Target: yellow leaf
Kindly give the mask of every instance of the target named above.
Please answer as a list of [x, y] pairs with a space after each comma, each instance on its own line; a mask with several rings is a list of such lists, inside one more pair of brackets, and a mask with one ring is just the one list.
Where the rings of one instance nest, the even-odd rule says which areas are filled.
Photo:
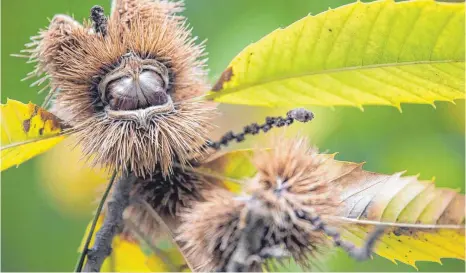
[[51, 148], [65, 138], [61, 135], [62, 127], [58, 119], [52, 114], [32, 103], [24, 104], [18, 101], [8, 99], [6, 104], [1, 104], [1, 158], [1, 171], [13, 166], [21, 164], [29, 159], [46, 151]]
[[124, 239], [120, 234], [114, 237], [112, 244], [112, 252], [110, 256], [104, 260], [101, 270], [101, 272], [153, 272], [149, 266], [148, 261], [148, 257], [141, 249], [139, 243], [132, 241]]
[[431, 104], [435, 101], [451, 101], [465, 98], [464, 88], [465, 80], [465, 26], [464, 3], [442, 3], [426, 0], [396, 2], [389, 0], [367, 3], [357, 2], [313, 16], [309, 15], [284, 29], [277, 29], [259, 41], [250, 45], [234, 58], [208, 96], [209, 99], [225, 103], [270, 106], [320, 105], [327, 106], [354, 106], [362, 109], [362, 105], [390, 105], [400, 108], [400, 103], [426, 103]]
[[361, 164], [357, 164], [333, 160], [327, 164], [329, 169], [339, 168], [332, 181], [343, 187], [341, 199], [339, 219], [346, 223], [342, 228], [343, 236], [358, 245], [362, 245], [367, 235], [375, 225], [382, 224], [390, 227], [386, 233], [380, 240], [375, 251], [378, 254], [394, 262], [397, 260], [415, 267], [415, 261], [429, 261], [440, 262], [440, 258], [450, 258], [465, 259], [465, 244], [464, 229], [465, 209], [465, 196], [452, 189], [436, 188], [432, 181], [419, 181], [415, 176], [402, 177], [400, 173], [385, 175], [362, 170]]

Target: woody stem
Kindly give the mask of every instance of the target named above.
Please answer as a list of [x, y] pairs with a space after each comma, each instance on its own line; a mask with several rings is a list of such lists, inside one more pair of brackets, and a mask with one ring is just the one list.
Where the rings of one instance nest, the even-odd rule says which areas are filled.
[[87, 262], [84, 268], [83, 272], [99, 272], [104, 261], [111, 253], [112, 249], [111, 247], [114, 236], [121, 231], [123, 223], [123, 212], [130, 203], [130, 192], [133, 184], [137, 178], [133, 173], [124, 173], [121, 178], [117, 182], [114, 190], [112, 193], [112, 199], [107, 204], [107, 210], [104, 222], [102, 226], [96, 234], [95, 237], [95, 242], [92, 248], [87, 251]]
[[256, 135], [262, 131], [265, 133], [274, 127], [280, 127], [292, 125], [294, 121], [305, 123], [311, 121], [314, 117], [313, 113], [303, 108], [298, 108], [290, 110], [285, 117], [266, 117], [266, 122], [262, 124], [253, 123], [244, 127], [242, 132], [236, 134], [231, 131], [224, 134], [220, 140], [216, 142], [212, 141], [208, 141], [205, 146], [218, 150], [223, 146], [227, 146], [232, 141], [240, 142], [244, 141], [246, 135]]
[[104, 204], [111, 189], [115, 180], [117, 172], [115, 171], [112, 176], [102, 197], [98, 206], [94, 217], [91, 225], [89, 233], [87, 235], [86, 241], [82, 250], [74, 271], [77, 272], [81, 272], [85, 257], [86, 257], [90, 242], [96, 226], [99, 217], [103, 209]]

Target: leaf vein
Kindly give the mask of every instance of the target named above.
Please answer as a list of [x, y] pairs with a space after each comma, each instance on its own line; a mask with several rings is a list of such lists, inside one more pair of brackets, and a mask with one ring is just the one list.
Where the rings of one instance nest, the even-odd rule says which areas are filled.
[[452, 11], [440, 28], [440, 32], [439, 30], [434, 40], [435, 42], [432, 48], [430, 53], [429, 60], [432, 60], [432, 56], [437, 45], [439, 41], [440, 36], [445, 32], [446, 28], [446, 27], [452, 19], [453, 17], [454, 19], [455, 15], [452, 16], [450, 15], [454, 13]]
[[[382, 13], [383, 9], [383, 7], [381, 6], [378, 11], [372, 23], [368, 32], [367, 39], [365, 40], [364, 49], [362, 50], [363, 56], [361, 61], [361, 65], [364, 65], [364, 59], [367, 55], [366, 53], [365, 55], [369, 42], [369, 41], [374, 29], [375, 24], [376, 25], [381, 13]], [[345, 62], [343, 63], [347, 64], [347, 58], [345, 58]]]
[[411, 26], [406, 26], [409, 27], [410, 27], [410, 32], [409, 30], [403, 39], [402, 43], [401, 41], [401, 46], [399, 52], [398, 51], [397, 62], [398, 62], [406, 44], [409, 39], [412, 35], [418, 22], [421, 17], [421, 15], [425, 9], [425, 7], [424, 5], [418, 13], [417, 13], [416, 17]]
[[[342, 26], [338, 33], [337, 33], [335, 38], [333, 40], [332, 46], [331, 46], [329, 51], [328, 52], [327, 57], [324, 64], [323, 68], [325, 69], [327, 66], [329, 60], [329, 56], [331, 56], [336, 44], [338, 43], [338, 39], [343, 31], [347, 26], [347, 23], [350, 19], [356, 9], [357, 5], [353, 5], [352, 9], [351, 10], [348, 14], [346, 18], [344, 20], [342, 24]], [[349, 50], [347, 49], [345, 54], [348, 54]]]

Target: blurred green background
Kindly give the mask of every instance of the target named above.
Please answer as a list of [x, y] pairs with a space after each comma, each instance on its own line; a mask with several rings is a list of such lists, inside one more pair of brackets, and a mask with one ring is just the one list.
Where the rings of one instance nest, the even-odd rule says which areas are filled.
[[[77, 249], [85, 228], [93, 213], [95, 194], [99, 188], [98, 181], [106, 180], [104, 175], [91, 173], [78, 163], [79, 154], [68, 152], [71, 144], [67, 143], [16, 168], [10, 169], [1, 174], [1, 271], [72, 271], [77, 257]], [[423, 180], [435, 177], [437, 185], [461, 189], [464, 194], [465, 169], [464, 102], [459, 100], [456, 105], [449, 103], [436, 103], [437, 109], [427, 105], [402, 105], [403, 113], [392, 107], [366, 107], [364, 112], [351, 108], [311, 108], [317, 113], [315, 123], [294, 129], [311, 135], [313, 142], [323, 150], [339, 152], [338, 159], [358, 162], [366, 161], [365, 170], [389, 173], [406, 170], [408, 175], [420, 173]], [[340, 0], [325, 1], [311, 0], [263, 0], [259, 1], [241, 0], [218, 1], [214, 0], [191, 0], [186, 3], [187, 9], [185, 13], [197, 36], [207, 40], [211, 82], [215, 81], [229, 62], [240, 50], [278, 27], [284, 27], [310, 13], [315, 14], [351, 2]], [[2, 0], [1, 5], [1, 48], [2, 67], [1, 100], [3, 104], [7, 98], [40, 103], [44, 97], [35, 92], [39, 89], [29, 87], [30, 81], [20, 81], [33, 67], [23, 59], [9, 57], [13, 53], [18, 53], [31, 36], [49, 23], [47, 19], [58, 13], [72, 14], [78, 21], [88, 16], [89, 8], [99, 3], [109, 12], [111, 0]], [[411, 267], [403, 264], [397, 265], [376, 256], [373, 261], [358, 263], [347, 258], [346, 253], [336, 252], [325, 256], [318, 264], [322, 271], [417, 271]], [[223, 131], [240, 128], [250, 120], [259, 120], [267, 114], [283, 114], [288, 109], [262, 109], [240, 106], [221, 106], [225, 117], [220, 120]], [[419, 271], [464, 271], [464, 261], [444, 259], [442, 264], [422, 262], [417, 264]], [[74, 172], [81, 174], [81, 169], [84, 176], [79, 178]]]

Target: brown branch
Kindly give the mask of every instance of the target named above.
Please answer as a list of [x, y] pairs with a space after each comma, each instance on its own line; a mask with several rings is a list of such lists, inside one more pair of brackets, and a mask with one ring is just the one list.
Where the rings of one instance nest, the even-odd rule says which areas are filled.
[[246, 219], [246, 226], [241, 231], [241, 233], [237, 247], [231, 255], [225, 268], [219, 270], [219, 271], [232, 272], [262, 272], [262, 265], [267, 258], [275, 258], [278, 260], [290, 257], [290, 253], [282, 245], [278, 245], [263, 247], [261, 241], [265, 232], [269, 225], [261, 215], [255, 214], [253, 210], [249, 210]]
[[94, 217], [88, 234], [84, 245], [77, 263], [75, 267], [75, 272], [81, 272], [91, 239], [93, 234], [99, 217], [102, 211], [108, 195], [113, 185], [117, 172], [115, 171], [112, 176], [102, 197], [100, 201]]
[[126, 172], [118, 181], [112, 194], [112, 200], [108, 202], [105, 220], [102, 226], [96, 234], [94, 246], [87, 251], [87, 262], [84, 268], [84, 272], [99, 272], [104, 261], [111, 253], [112, 249], [111, 247], [114, 236], [121, 231], [123, 222], [123, 210], [129, 205], [130, 199], [130, 191], [132, 186], [136, 179], [137, 179], [133, 173], [126, 174]]

